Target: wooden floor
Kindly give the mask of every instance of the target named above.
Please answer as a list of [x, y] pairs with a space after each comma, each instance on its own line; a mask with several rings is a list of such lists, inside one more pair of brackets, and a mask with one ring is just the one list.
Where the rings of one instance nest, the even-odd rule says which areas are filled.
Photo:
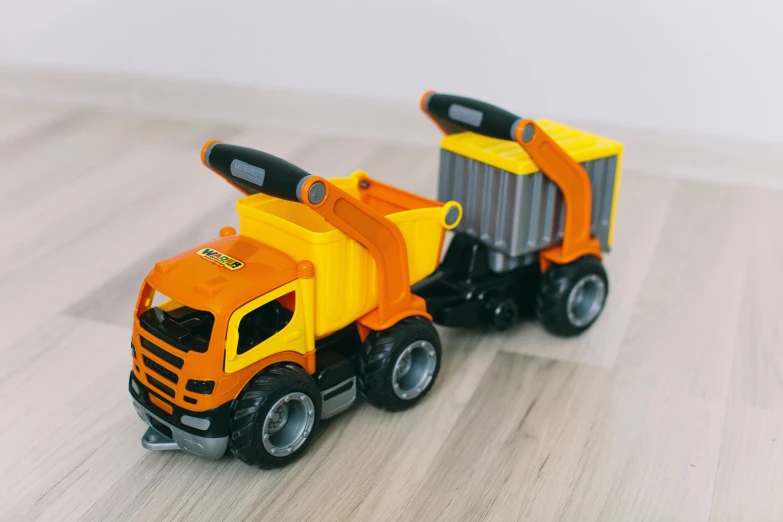
[[532, 321], [504, 334], [442, 329], [445, 365], [430, 396], [414, 410], [397, 414], [383, 413], [363, 403], [326, 424], [305, 459], [281, 471], [258, 471], [230, 457], [213, 463], [178, 452], [148, 452], [139, 445], [145, 428], [133, 410], [127, 390], [131, 312], [140, 283], [155, 261], [216, 236], [221, 226], [236, 224], [233, 190], [199, 164], [200, 146], [211, 137], [252, 146], [282, 156], [314, 173], [333, 178], [360, 168], [381, 179], [433, 197], [436, 188], [437, 144], [426, 150], [369, 141], [139, 118], [0, 101], [0, 326], [0, 520], [350, 520], [781, 521], [783, 514], [783, 242], [775, 231], [783, 220], [783, 193], [683, 181], [630, 171], [623, 177], [614, 250], [606, 259], [612, 289], [605, 314], [587, 334], [575, 340], [553, 339]]

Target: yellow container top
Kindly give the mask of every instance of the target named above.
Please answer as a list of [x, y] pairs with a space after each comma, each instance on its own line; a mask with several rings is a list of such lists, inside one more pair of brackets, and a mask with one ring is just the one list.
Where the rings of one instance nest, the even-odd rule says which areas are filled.
[[[463, 132], [445, 136], [440, 142], [443, 149], [518, 175], [528, 175], [540, 170], [518, 143], [514, 141], [491, 138], [470, 132]], [[623, 147], [621, 143], [591, 134], [554, 122], [544, 120], [536, 122], [578, 163], [622, 154]]]

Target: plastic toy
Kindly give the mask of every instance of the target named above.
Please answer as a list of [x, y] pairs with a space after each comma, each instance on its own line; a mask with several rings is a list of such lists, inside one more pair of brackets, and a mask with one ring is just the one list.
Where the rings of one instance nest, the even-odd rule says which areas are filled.
[[487, 324], [504, 331], [515, 322], [521, 311], [534, 311], [547, 330], [561, 336], [575, 336], [590, 327], [602, 312], [608, 291], [608, 279], [600, 259], [612, 242], [623, 145], [552, 122], [527, 120], [489, 104], [468, 98], [429, 92], [422, 97], [421, 106], [443, 132], [438, 199], [459, 201], [466, 216], [459, 224], [441, 267], [431, 276], [414, 287], [414, 292], [425, 299], [435, 322], [447, 326], [476, 327]]
[[431, 388], [439, 371], [441, 352], [440, 340], [423, 299], [411, 293], [411, 285], [434, 271], [440, 259], [445, 230], [457, 226], [461, 217], [461, 205], [430, 200], [373, 180], [363, 171], [343, 179], [324, 180], [267, 153], [212, 141], [202, 149], [202, 162], [247, 195], [236, 203], [240, 219], [240, 234], [228, 227], [221, 230], [219, 238], [156, 264], [142, 285], [135, 312], [131, 349], [134, 363], [129, 386], [137, 412], [149, 426], [141, 442], [149, 450], [181, 449], [208, 458], [221, 458], [228, 449], [246, 463], [266, 468], [283, 466], [302, 454], [321, 421], [351, 407], [359, 389], [370, 403], [388, 410], [403, 410], [416, 404]]

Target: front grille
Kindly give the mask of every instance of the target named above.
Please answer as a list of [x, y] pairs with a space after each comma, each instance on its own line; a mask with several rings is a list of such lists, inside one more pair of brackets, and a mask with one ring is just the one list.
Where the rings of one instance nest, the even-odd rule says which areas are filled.
[[143, 359], [145, 366], [171, 382], [177, 384], [179, 376], [175, 373], [155, 361], [144, 355]]
[[156, 356], [179, 369], [183, 368], [184, 360], [166, 351], [149, 341], [144, 336], [140, 336], [142, 346]]
[[153, 386], [167, 395], [171, 397], [175, 397], [175, 390], [148, 374], [145, 374], [149, 384]]

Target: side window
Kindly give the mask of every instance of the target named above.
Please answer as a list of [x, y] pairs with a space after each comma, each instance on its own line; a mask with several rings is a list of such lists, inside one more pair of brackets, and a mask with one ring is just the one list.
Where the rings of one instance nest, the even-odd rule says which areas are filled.
[[290, 292], [248, 313], [242, 318], [238, 326], [238, 335], [237, 354], [241, 355], [263, 342], [284, 328], [292, 318], [296, 304], [295, 292]]

